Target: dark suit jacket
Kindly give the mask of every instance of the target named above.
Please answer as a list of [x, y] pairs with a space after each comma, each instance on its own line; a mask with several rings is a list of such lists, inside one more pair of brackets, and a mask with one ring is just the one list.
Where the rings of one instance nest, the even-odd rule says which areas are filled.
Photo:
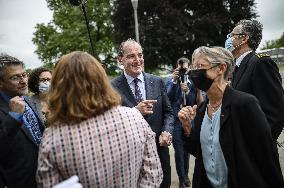
[[[0, 171], [2, 179], [5, 181], [7, 187], [12, 188], [37, 188], [36, 183], [35, 176], [37, 167], [38, 147], [34, 142], [32, 136], [28, 130], [23, 126], [23, 124], [17, 121], [8, 114], [9, 110], [9, 106], [7, 102], [0, 96], [0, 149], [1, 153], [0, 158]], [[41, 126], [44, 126], [37, 113], [35, 113]], [[25, 101], [32, 107], [27, 97], [25, 97]]]
[[[167, 94], [169, 99], [175, 116], [177, 117], [178, 113], [180, 110], [181, 104], [183, 104], [183, 97], [180, 85], [180, 81], [178, 81], [175, 85], [172, 80], [172, 76], [171, 76], [166, 80], [165, 85], [165, 86], [167, 90]], [[192, 81], [190, 85], [190, 83], [187, 83], [189, 89], [189, 93], [185, 95], [186, 101], [186, 105], [188, 106], [192, 106], [196, 104], [196, 90], [192, 83]]]
[[264, 112], [269, 123], [271, 127], [272, 135], [273, 139], [277, 140], [284, 126], [284, 92], [282, 86], [282, 81], [280, 73], [279, 75], [279, 70], [275, 62], [269, 57], [258, 57], [255, 52], [251, 52], [243, 59], [237, 71], [233, 73], [232, 87], [238, 90], [249, 93], [253, 95], [259, 100], [261, 107]]
[[[284, 187], [284, 183], [277, 153], [276, 148], [273, 142], [269, 125], [262, 110], [256, 98], [249, 94], [235, 90], [227, 86], [222, 101], [220, 125], [219, 140], [228, 170], [228, 188], [261, 188]], [[190, 136], [187, 140], [187, 150], [196, 157], [194, 174], [193, 179], [193, 188], [206, 188], [212, 187], [207, 178], [202, 156], [200, 140], [200, 131], [208, 100], [206, 100], [198, 107], [196, 117], [194, 121], [195, 125], [191, 132]]]
[[[149, 74], [143, 72], [145, 83], [146, 99], [154, 99], [158, 101], [154, 105], [153, 110], [154, 114], [143, 116], [149, 124], [152, 129], [156, 134], [156, 138], [160, 135], [162, 131], [166, 131], [172, 134], [173, 128], [174, 116], [171, 107], [164, 85], [163, 80], [159, 77]], [[118, 91], [122, 98], [122, 105], [129, 107], [135, 107], [137, 104], [134, 96], [123, 73], [122, 75], [112, 80], [112, 84], [114, 88]]]

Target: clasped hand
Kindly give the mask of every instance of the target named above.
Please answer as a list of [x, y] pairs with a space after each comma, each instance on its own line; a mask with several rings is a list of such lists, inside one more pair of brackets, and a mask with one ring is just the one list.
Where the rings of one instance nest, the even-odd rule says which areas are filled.
[[184, 107], [179, 111], [178, 115], [179, 119], [181, 122], [182, 123], [185, 134], [189, 134], [191, 130], [191, 121], [195, 118], [196, 114], [196, 111], [197, 105], [193, 105], [195, 106], [188, 106]]

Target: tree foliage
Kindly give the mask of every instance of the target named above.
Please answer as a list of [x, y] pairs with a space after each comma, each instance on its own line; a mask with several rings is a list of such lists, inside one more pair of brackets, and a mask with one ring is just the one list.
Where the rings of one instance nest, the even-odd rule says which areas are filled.
[[[146, 68], [154, 69], [163, 65], [175, 65], [177, 59], [182, 56], [190, 57], [194, 49], [202, 45], [209, 46], [223, 46], [227, 35], [233, 28], [235, 23], [242, 19], [251, 19], [257, 16], [254, 10], [255, 6], [254, 0], [192, 0], [188, 1], [184, 0], [139, 0], [138, 13], [140, 42], [144, 50], [144, 56]], [[114, 14], [112, 18], [114, 26], [114, 30], [115, 42], [117, 46], [124, 40], [131, 38], [135, 38], [134, 27], [133, 8], [130, 0], [114, 0]]]
[[263, 45], [262, 49], [268, 49], [277, 48], [284, 47], [284, 32], [283, 32], [281, 37], [279, 39], [266, 41], [265, 42], [264, 47]]
[[[37, 24], [33, 39], [34, 44], [37, 46], [36, 52], [41, 60], [46, 64], [53, 63], [61, 56], [72, 51], [78, 50], [85, 51], [92, 54], [91, 46], [90, 45], [86, 26], [83, 13], [80, 7], [75, 7], [69, 4], [68, 0], [47, 0], [48, 6], [53, 12], [53, 19], [47, 24]], [[114, 51], [112, 39], [113, 26], [112, 24], [111, 17], [112, 5], [111, 0], [89, 0], [86, 5], [86, 9], [90, 24], [91, 33], [93, 40], [95, 51], [95, 57], [104, 61], [110, 71], [113, 67], [113, 57]]]

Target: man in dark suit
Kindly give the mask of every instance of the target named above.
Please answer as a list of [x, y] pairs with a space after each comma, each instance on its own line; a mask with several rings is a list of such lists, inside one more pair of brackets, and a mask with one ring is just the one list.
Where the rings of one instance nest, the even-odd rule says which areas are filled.
[[173, 136], [173, 145], [175, 152], [175, 159], [176, 169], [179, 179], [179, 187], [182, 188], [186, 187], [190, 187], [191, 183], [188, 177], [189, 167], [189, 153], [184, 149], [185, 144], [184, 140], [186, 135], [184, 135], [182, 125], [178, 117], [178, 113], [182, 106], [192, 106], [197, 104], [197, 89], [193, 85], [192, 81], [191, 81], [186, 73], [190, 64], [190, 62], [187, 58], [183, 57], [177, 60], [177, 66], [174, 70], [172, 76], [168, 77], [165, 83], [166, 88], [169, 99], [175, 116]]
[[152, 129], [156, 134], [156, 139], [158, 155], [159, 155], [163, 171], [163, 180], [161, 187], [169, 188], [171, 183], [171, 172], [169, 151], [167, 146], [171, 144], [174, 118], [170, 103], [162, 79], [156, 76], [144, 72], [144, 62], [142, 48], [138, 43], [131, 39], [129, 39], [121, 44], [120, 51], [118, 58], [119, 63], [124, 66], [124, 73], [120, 76], [112, 80], [112, 85], [120, 94], [122, 98], [122, 105], [135, 108], [140, 111]]
[[262, 24], [255, 20], [242, 20], [236, 24], [236, 25], [232, 32], [228, 35], [228, 39], [226, 40], [225, 47], [230, 50], [236, 59], [236, 65], [233, 73], [233, 77], [231, 85], [235, 89], [249, 93], [255, 96], [260, 102], [261, 107], [265, 114], [270, 125], [273, 139], [276, 142], [283, 128], [284, 124], [284, 92], [282, 86], [282, 79], [276, 64], [268, 55], [258, 54], [254, 51], [258, 48], [262, 38]]
[[3, 181], [4, 186], [11, 188], [24, 188], [22, 187], [37, 188], [35, 177], [37, 166], [38, 149], [44, 128], [44, 126], [36, 112], [32, 108], [29, 102], [29, 98], [25, 96], [28, 92], [27, 79], [27, 75], [24, 69], [24, 63], [15, 58], [5, 54], [1, 54], [0, 57], [0, 149], [1, 153], [0, 158], [0, 176]]

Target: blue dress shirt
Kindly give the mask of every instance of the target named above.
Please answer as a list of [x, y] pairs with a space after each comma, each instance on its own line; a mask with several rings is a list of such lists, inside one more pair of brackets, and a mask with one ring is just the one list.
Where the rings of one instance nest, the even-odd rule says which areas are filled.
[[212, 119], [209, 118], [207, 112], [207, 108], [206, 110], [201, 127], [200, 138], [202, 153], [203, 161], [207, 176], [210, 182], [214, 188], [227, 188], [228, 182], [228, 171], [226, 163], [219, 140], [220, 125], [221, 105], [218, 110], [212, 114]]

